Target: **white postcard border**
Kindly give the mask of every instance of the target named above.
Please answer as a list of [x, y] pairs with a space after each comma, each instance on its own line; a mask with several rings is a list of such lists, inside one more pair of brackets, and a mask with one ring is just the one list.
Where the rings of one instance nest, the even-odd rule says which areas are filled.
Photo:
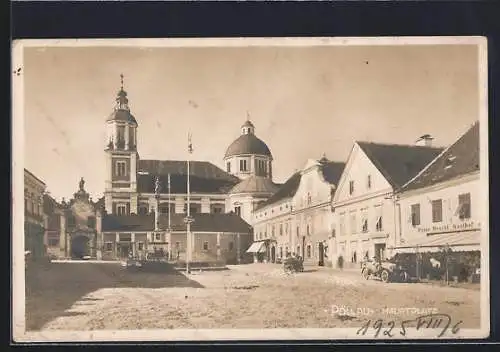
[[[406, 45], [477, 45], [479, 49], [479, 86], [480, 102], [479, 107], [481, 164], [480, 173], [482, 197], [485, 199], [481, 224], [483, 234], [481, 246], [481, 329], [462, 329], [455, 335], [446, 334], [440, 338], [460, 339], [489, 337], [490, 328], [489, 238], [488, 118], [487, 41], [485, 37], [474, 36], [460, 37], [358, 37], [272, 38], [179, 38], [147, 39], [143, 38], [127, 39], [26, 39], [14, 41], [12, 47], [12, 69], [21, 71], [19, 75], [13, 72], [12, 77], [13, 104], [12, 111], [12, 233], [23, 234], [24, 222], [23, 200], [24, 156], [24, 94], [23, 49], [27, 47], [138, 47], [145, 50], [163, 47], [232, 47], [265, 46], [293, 47], [308, 46], [383, 46]], [[12, 285], [13, 289], [12, 304], [13, 317], [12, 322], [13, 339], [18, 342], [143, 341], [211, 341], [234, 340], [275, 340], [348, 339], [373, 340], [374, 336], [370, 334], [362, 336], [356, 334], [358, 328], [352, 329], [337, 328], [325, 329], [198, 329], [143, 330], [57, 331], [25, 332], [24, 236], [12, 236]], [[423, 330], [407, 329], [406, 339], [435, 339], [439, 332], [427, 329]], [[395, 328], [394, 340], [405, 339]], [[377, 340], [389, 339], [380, 335]]]

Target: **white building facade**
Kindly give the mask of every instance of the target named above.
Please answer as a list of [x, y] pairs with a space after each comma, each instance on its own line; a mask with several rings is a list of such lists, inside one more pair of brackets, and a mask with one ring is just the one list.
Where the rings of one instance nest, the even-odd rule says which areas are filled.
[[[309, 160], [302, 170], [297, 172], [288, 179], [272, 197], [255, 211], [253, 219], [254, 225], [254, 240], [262, 243], [262, 254], [256, 255], [262, 260], [274, 262], [279, 258], [283, 259], [289, 254], [303, 257], [306, 263], [318, 265], [328, 265], [328, 257], [327, 246], [328, 238], [331, 232], [330, 222], [331, 198], [343, 169], [344, 164], [323, 159], [319, 160]], [[255, 251], [260, 249], [256, 246]]]
[[292, 206], [293, 208], [293, 222], [294, 236], [293, 247], [298, 254], [307, 262], [322, 266], [330, 264], [328, 253], [328, 240], [331, 233], [331, 202], [341, 175], [345, 165], [344, 163], [332, 162], [324, 158], [317, 160], [309, 160], [301, 172], [301, 178], [299, 186], [293, 198]]
[[479, 153], [479, 124], [477, 123], [432, 162], [418, 175], [404, 186], [398, 194], [398, 202], [401, 224], [401, 231], [395, 247], [395, 253], [436, 252], [442, 251], [445, 246], [455, 251], [480, 251], [481, 223], [485, 209], [480, 186]]
[[338, 265], [340, 259], [344, 267], [357, 267], [363, 259], [372, 257], [383, 258], [388, 257], [387, 247], [395, 245], [396, 235], [399, 231], [398, 227], [394, 191], [415, 175], [442, 150], [426, 146], [400, 145], [390, 145], [373, 143], [355, 142], [348, 159], [332, 201], [332, 235], [329, 246], [330, 257], [334, 260], [334, 265]]

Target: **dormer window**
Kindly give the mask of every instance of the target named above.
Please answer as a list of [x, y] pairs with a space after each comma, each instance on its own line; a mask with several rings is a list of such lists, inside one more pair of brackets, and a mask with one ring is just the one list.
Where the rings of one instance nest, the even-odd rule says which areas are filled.
[[445, 164], [445, 169], [451, 168], [453, 165], [453, 163], [456, 158], [455, 156], [450, 155], [447, 159], [446, 157]]

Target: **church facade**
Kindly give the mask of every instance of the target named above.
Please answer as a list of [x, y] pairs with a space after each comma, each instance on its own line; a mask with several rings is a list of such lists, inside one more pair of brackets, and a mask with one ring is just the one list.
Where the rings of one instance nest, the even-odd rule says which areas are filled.
[[52, 257], [77, 258], [88, 257], [105, 260], [114, 260], [127, 257], [131, 254], [140, 257], [160, 250], [172, 260], [215, 261], [230, 263], [240, 263], [252, 258], [246, 252], [253, 242], [252, 218], [254, 210], [274, 194], [280, 186], [272, 181], [273, 156], [268, 146], [255, 135], [255, 127], [248, 117], [240, 129], [240, 135], [229, 146], [223, 154], [224, 170], [208, 161], [190, 160], [160, 160], [142, 159], [139, 152], [138, 139], [139, 122], [131, 112], [128, 96], [123, 87], [123, 76], [122, 85], [118, 92], [114, 109], [105, 121], [106, 135], [104, 154], [106, 161], [106, 177], [104, 181], [104, 196], [95, 202], [89, 197], [82, 179], [77, 190], [69, 201], [56, 202], [50, 195], [45, 196], [45, 212], [48, 218], [46, 229], [49, 253]]
[[[219, 261], [238, 263], [246, 260], [246, 249], [251, 245], [253, 238], [251, 223], [253, 209], [275, 193], [279, 186], [272, 181], [272, 155], [266, 144], [255, 135], [255, 127], [249, 119], [241, 126], [240, 135], [227, 149], [223, 155], [226, 171], [207, 161], [189, 160], [158, 160], [142, 159], [139, 154], [138, 137], [138, 122], [131, 111], [127, 94], [123, 88], [123, 76], [122, 85], [117, 95], [114, 109], [106, 120], [106, 138], [104, 152], [106, 160], [106, 177], [104, 181], [104, 196], [96, 202], [91, 200], [81, 179], [78, 190], [69, 201], [60, 203], [46, 195], [46, 211], [49, 219], [47, 229], [50, 255], [57, 257], [76, 258], [88, 257], [113, 260], [126, 257], [131, 254], [142, 256], [149, 252], [160, 250], [172, 259], [186, 260], [189, 246], [192, 261]], [[188, 220], [190, 229], [191, 237], [188, 236]]]
[[[107, 176], [105, 181], [104, 204], [106, 213], [121, 216], [154, 214], [156, 205], [160, 214], [187, 214], [187, 160], [146, 160], [140, 158], [137, 144], [138, 122], [131, 112], [127, 95], [122, 86], [118, 93], [114, 110], [106, 120], [107, 138], [105, 151]], [[266, 144], [255, 136], [255, 127], [248, 119], [241, 127], [241, 135], [227, 149], [224, 158], [226, 171], [207, 161], [189, 160], [190, 192], [190, 214], [209, 213], [223, 214], [233, 211], [247, 222], [251, 221], [251, 212], [258, 202], [266, 200], [278, 189], [272, 181], [272, 155]], [[157, 199], [154, 188], [156, 179], [159, 179], [159, 198]]]
[[255, 136], [255, 127], [248, 119], [241, 127], [241, 135], [227, 149], [223, 159], [226, 166], [226, 171], [207, 161], [155, 160], [141, 159], [137, 143], [138, 122], [131, 112], [127, 95], [122, 85], [117, 95], [115, 108], [107, 120], [107, 138], [105, 150], [107, 176], [105, 182], [102, 222], [102, 239], [96, 246], [101, 249], [99, 257], [108, 258], [124, 257], [131, 252], [139, 256], [151, 251], [160, 249], [175, 259], [186, 259], [187, 235], [186, 220], [192, 221], [191, 260], [222, 260], [228, 262], [240, 262], [244, 259], [246, 250], [251, 244], [253, 236], [250, 223], [253, 209], [272, 195], [278, 187], [272, 180], [272, 155], [266, 144]]

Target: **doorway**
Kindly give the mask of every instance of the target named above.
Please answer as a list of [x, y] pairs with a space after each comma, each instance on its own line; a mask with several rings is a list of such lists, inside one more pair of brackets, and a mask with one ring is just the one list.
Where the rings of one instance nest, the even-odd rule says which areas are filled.
[[302, 239], [302, 245], [301, 247], [302, 251], [301, 256], [304, 260], [305, 256], [305, 236], [303, 236]]
[[319, 258], [318, 265], [320, 266], [324, 266], [324, 246], [322, 242], [320, 242], [318, 246], [319, 254]]
[[383, 242], [382, 244], [375, 244], [375, 256], [377, 259], [378, 260], [384, 260], [385, 258], [385, 252], [386, 246]]
[[79, 235], [71, 239], [71, 257], [77, 259], [81, 259], [89, 255], [89, 238], [83, 235]]
[[119, 258], [126, 258], [128, 257], [131, 250], [131, 244], [128, 242], [121, 242], [120, 244], [119, 242], [118, 254]]

